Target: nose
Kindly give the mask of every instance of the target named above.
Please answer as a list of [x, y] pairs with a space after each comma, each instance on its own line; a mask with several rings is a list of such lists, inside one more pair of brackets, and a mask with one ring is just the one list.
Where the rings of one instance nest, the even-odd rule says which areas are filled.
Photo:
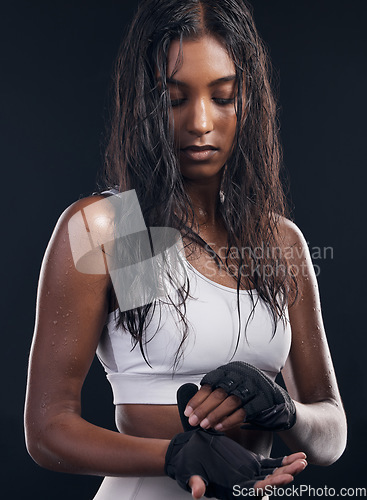
[[201, 136], [213, 130], [214, 127], [211, 107], [211, 103], [206, 100], [205, 98], [201, 98], [193, 101], [188, 111], [187, 122], [187, 131], [191, 134], [198, 136]]

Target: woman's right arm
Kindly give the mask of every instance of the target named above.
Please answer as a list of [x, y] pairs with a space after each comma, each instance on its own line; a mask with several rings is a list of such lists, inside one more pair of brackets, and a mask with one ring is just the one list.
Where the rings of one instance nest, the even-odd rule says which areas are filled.
[[[30, 358], [25, 411], [25, 426], [27, 447], [31, 456], [39, 465], [57, 471], [106, 476], [164, 475], [164, 462], [169, 440], [139, 438], [100, 428], [81, 418], [81, 389], [93, 359], [108, 311], [108, 300], [111, 284], [108, 274], [88, 274], [80, 272], [75, 267], [69, 239], [68, 223], [73, 215], [103, 198], [91, 197], [77, 202], [66, 210], [59, 220], [46, 251], [41, 270], [38, 292], [35, 329]], [[100, 220], [109, 220], [103, 213]]]

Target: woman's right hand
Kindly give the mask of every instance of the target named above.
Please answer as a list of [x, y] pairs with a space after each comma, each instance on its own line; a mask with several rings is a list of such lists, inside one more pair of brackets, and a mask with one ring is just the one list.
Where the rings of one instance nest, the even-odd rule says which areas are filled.
[[191, 489], [194, 498], [200, 498], [205, 493], [209, 498], [213, 497], [223, 500], [232, 499], [236, 492], [244, 490], [251, 491], [259, 489], [259, 494], [264, 492], [266, 487], [283, 485], [292, 481], [295, 474], [303, 470], [307, 464], [305, 454], [297, 453], [289, 457], [273, 458], [265, 458], [248, 450], [223, 434], [215, 431], [208, 431], [199, 428], [176, 435], [171, 441], [166, 456], [165, 471], [168, 476], [175, 480], [185, 490]]
[[184, 432], [177, 435], [171, 441], [166, 454], [165, 463], [165, 472], [172, 478], [184, 489], [191, 489], [193, 498], [200, 499], [205, 493], [210, 497], [214, 497], [225, 500], [233, 498], [234, 486], [241, 489], [258, 489], [260, 494], [264, 492], [266, 487], [277, 486], [287, 484], [293, 480], [294, 476], [303, 470], [307, 465], [305, 453], [300, 452], [289, 456], [275, 459], [271, 458], [265, 458], [248, 450], [222, 433], [212, 430], [205, 430], [198, 426], [193, 429], [184, 413], [187, 403], [197, 393], [197, 387], [193, 384], [184, 384], [177, 390], [177, 398], [178, 408]]

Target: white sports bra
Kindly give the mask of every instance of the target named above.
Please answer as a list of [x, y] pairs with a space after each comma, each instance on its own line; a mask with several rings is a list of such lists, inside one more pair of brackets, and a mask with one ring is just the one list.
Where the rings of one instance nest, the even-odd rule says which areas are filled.
[[[273, 319], [267, 306], [259, 297], [256, 291], [240, 290], [241, 334], [236, 352], [239, 325], [236, 290], [212, 281], [197, 271], [189, 262], [185, 260], [190, 286], [190, 296], [186, 300], [186, 319], [188, 323], [188, 337], [183, 346], [183, 355], [176, 370], [173, 370], [173, 361], [182, 337], [182, 324], [174, 307], [167, 304], [161, 304], [150, 317], [150, 321], [145, 333], [145, 350], [150, 366], [144, 360], [138, 345], [134, 349], [131, 335], [121, 327], [116, 328], [115, 311], [109, 314], [97, 350], [97, 355], [105, 370], [113, 391], [114, 404], [176, 404], [176, 392], [179, 386], [187, 382], [192, 382], [198, 385], [201, 379], [207, 372], [231, 361], [240, 360], [245, 361], [257, 367], [274, 380], [286, 361], [290, 349], [291, 339], [291, 331], [287, 309], [284, 319], [278, 321], [275, 336]], [[251, 292], [255, 305], [254, 312], [251, 298]]]

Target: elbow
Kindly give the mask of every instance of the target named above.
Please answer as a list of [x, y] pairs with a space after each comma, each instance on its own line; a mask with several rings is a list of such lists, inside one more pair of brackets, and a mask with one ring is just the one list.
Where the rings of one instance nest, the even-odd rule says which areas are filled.
[[329, 454], [329, 456], [319, 465], [327, 466], [331, 465], [337, 461], [343, 454], [346, 448], [347, 444], [347, 430], [346, 428], [336, 440], [335, 438], [335, 444], [334, 448]]
[[53, 427], [44, 422], [45, 426], [35, 421], [37, 420], [26, 418], [25, 425], [25, 442], [27, 451], [31, 457], [39, 466], [50, 470], [57, 471], [61, 470], [62, 459], [58, 457], [54, 446], [55, 440], [53, 437], [50, 427]]
[[41, 439], [34, 436], [26, 431], [26, 448], [29, 454], [34, 461], [41, 467], [48, 468], [47, 453], [45, 453], [43, 444]]
[[78, 435], [78, 431], [75, 431], [75, 421], [69, 419], [70, 414], [60, 413], [39, 419], [30, 417], [29, 413], [25, 420], [25, 439], [27, 451], [34, 461], [40, 466], [51, 471], [69, 473], [88, 473], [81, 464], [79, 449], [75, 440]]
[[328, 466], [336, 462], [341, 456], [345, 450], [347, 442], [347, 423], [345, 413], [342, 407], [332, 402], [327, 401], [309, 405], [298, 403], [299, 412], [295, 427], [284, 433], [284, 440], [291, 450], [295, 452], [302, 451], [306, 454], [308, 463], [320, 466]]
[[346, 415], [344, 409], [341, 407], [339, 407], [339, 413], [338, 424], [336, 427], [336, 431], [334, 435], [334, 453], [331, 457], [327, 465], [330, 465], [336, 462], [343, 454], [345, 450], [347, 445], [348, 429]]
[[314, 455], [310, 453], [307, 456], [307, 461], [311, 464], [313, 465], [324, 466], [324, 467], [329, 466], [333, 464], [341, 457], [344, 452], [345, 448], [345, 446], [343, 446], [338, 449], [336, 448], [328, 453], [318, 454], [319, 455]]
[[310, 464], [315, 465], [322, 466], [326, 467], [331, 465], [337, 461], [341, 456], [345, 449], [345, 445], [344, 447], [339, 449], [340, 450], [334, 450], [334, 452], [324, 453], [325, 454], [316, 455], [308, 454], [307, 456], [307, 460]]
[[334, 441], [327, 447], [321, 450], [308, 449], [305, 452], [307, 456], [307, 463], [314, 465], [327, 467], [333, 464], [341, 457], [345, 450], [346, 446], [346, 442], [340, 441]]
[[26, 448], [28, 452], [28, 453], [35, 463], [41, 467], [46, 468], [48, 468], [47, 463], [44, 456], [36, 444], [32, 442], [27, 441], [26, 444]]
[[41, 467], [51, 470], [56, 470], [56, 467], [52, 466], [50, 459], [50, 452], [45, 441], [42, 436], [43, 434], [41, 430], [37, 431], [34, 429], [28, 429], [26, 425], [25, 430], [25, 442], [28, 453], [34, 461]]
[[317, 446], [314, 452], [308, 454], [308, 462], [314, 465], [325, 466], [331, 465], [334, 463], [340, 458], [346, 449], [347, 441], [347, 424], [344, 412], [340, 417], [338, 424], [335, 427], [331, 436], [329, 436], [327, 446], [324, 442], [322, 447]]

